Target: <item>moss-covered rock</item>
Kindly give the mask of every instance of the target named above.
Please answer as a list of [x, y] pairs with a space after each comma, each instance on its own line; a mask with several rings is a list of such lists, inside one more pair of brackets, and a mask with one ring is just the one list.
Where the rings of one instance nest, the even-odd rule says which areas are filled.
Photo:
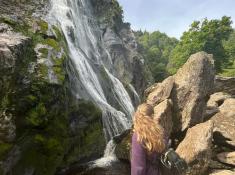
[[133, 134], [132, 130], [127, 130], [124, 132], [119, 136], [115, 138], [114, 139], [117, 144], [116, 148], [115, 149], [115, 153], [118, 159], [126, 161], [130, 161], [131, 144], [131, 139]]
[[108, 26], [114, 29], [115, 30], [119, 30], [123, 23], [123, 12], [122, 8], [117, 1], [118, 0], [109, 0], [111, 1], [102, 0], [96, 1], [98, 0], [91, 0], [92, 6], [94, 7], [94, 11], [100, 23], [106, 24], [106, 26]]
[[[0, 160], [1, 166], [0, 174], [11, 174], [16, 175], [24, 173], [31, 173], [37, 175], [53, 175], [58, 167], [62, 167], [72, 162], [88, 160], [102, 156], [105, 145], [102, 123], [102, 113], [93, 103], [84, 101], [77, 101], [71, 93], [70, 90], [66, 68], [69, 60], [67, 44], [64, 36], [59, 28], [55, 26], [51, 26], [45, 21], [41, 19], [25, 18], [25, 20], [15, 21], [7, 15], [6, 17], [0, 17], [0, 23], [9, 26], [10, 32], [9, 37], [15, 36], [25, 36], [25, 42], [22, 44], [17, 44], [9, 50], [8, 54], [4, 54], [4, 59], [14, 61], [10, 67], [4, 67], [0, 64], [0, 115], [7, 119], [5, 115], [10, 116], [10, 123], [7, 123], [9, 131], [13, 131], [13, 139], [7, 140], [0, 140]], [[19, 148], [20, 154], [17, 158], [11, 155], [15, 147]], [[10, 156], [13, 160], [11, 164], [7, 162]]]

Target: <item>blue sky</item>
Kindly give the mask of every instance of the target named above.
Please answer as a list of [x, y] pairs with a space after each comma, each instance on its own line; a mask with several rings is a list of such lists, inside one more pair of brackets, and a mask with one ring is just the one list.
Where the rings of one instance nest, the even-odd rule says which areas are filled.
[[235, 0], [118, 0], [124, 11], [124, 18], [126, 22], [130, 22], [132, 29], [136, 30], [140, 29], [149, 31], [153, 31], [158, 30], [164, 32], [173, 37], [180, 38], [183, 32], [188, 29], [189, 25], [195, 20], [201, 20], [206, 17], [209, 19], [220, 19], [223, 15], [230, 16], [234, 22], [233, 27], [235, 27]]

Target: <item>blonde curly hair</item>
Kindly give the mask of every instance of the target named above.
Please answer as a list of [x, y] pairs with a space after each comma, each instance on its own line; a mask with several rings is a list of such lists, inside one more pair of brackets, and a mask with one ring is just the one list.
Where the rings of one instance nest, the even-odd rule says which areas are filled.
[[133, 131], [134, 132], [137, 134], [137, 140], [138, 142], [143, 144], [143, 145], [149, 153], [156, 152], [160, 153], [163, 152], [166, 146], [164, 142], [164, 131], [162, 127], [154, 120], [153, 119], [153, 107], [150, 105], [146, 103], [142, 103], [144, 104], [139, 105], [133, 117], [134, 126]]

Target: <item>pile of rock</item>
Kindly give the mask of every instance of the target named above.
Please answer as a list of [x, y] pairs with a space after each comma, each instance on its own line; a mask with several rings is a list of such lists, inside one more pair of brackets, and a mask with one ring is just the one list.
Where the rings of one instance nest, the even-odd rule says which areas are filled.
[[184, 66], [173, 76], [160, 83], [155, 84], [146, 91], [147, 99], [147, 103], [154, 105], [155, 117], [161, 119], [162, 124], [171, 136], [177, 153], [186, 160], [190, 168], [188, 174], [192, 175], [211, 174], [235, 174], [234, 170], [235, 166], [235, 115], [234, 82], [234, 78], [229, 78], [215, 77], [212, 55], [209, 55], [204, 52], [199, 52], [199, 53], [192, 55]]
[[215, 73], [214, 72], [212, 56], [207, 54], [204, 52], [199, 52], [199, 53], [192, 55], [184, 66], [173, 76], [149, 88], [146, 92], [147, 98], [147, 102], [154, 105], [155, 116], [161, 119], [166, 130], [169, 131], [175, 144], [176, 152], [188, 163], [190, 168], [188, 174], [192, 175], [207, 174], [234, 174], [235, 160], [234, 152], [235, 148], [235, 99], [233, 98], [234, 94], [234, 78], [230, 78], [214, 77]]
[[[200, 52], [191, 56], [185, 65], [173, 76], [167, 78], [161, 83], [156, 83], [145, 91], [146, 98], [146, 102], [154, 106], [154, 118], [161, 123], [172, 139], [173, 143], [172, 147], [174, 147], [179, 155], [186, 160], [190, 168], [188, 174], [193, 175], [210, 174], [234, 174], [235, 160], [234, 154], [235, 146], [235, 104], [234, 93], [232, 84], [234, 84], [234, 78], [223, 78], [215, 77], [214, 67], [212, 55], [207, 54], [204, 52]], [[121, 141], [117, 147], [116, 152], [118, 157], [122, 159], [129, 156], [123, 156], [122, 151], [126, 141]], [[222, 81], [226, 81], [223, 86]], [[229, 85], [230, 88], [225, 87]]]

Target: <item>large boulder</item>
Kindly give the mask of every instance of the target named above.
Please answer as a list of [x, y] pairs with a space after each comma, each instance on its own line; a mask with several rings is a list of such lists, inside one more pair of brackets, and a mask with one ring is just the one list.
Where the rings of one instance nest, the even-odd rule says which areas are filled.
[[191, 175], [195, 175], [202, 174], [207, 170], [212, 154], [212, 148], [213, 126], [213, 122], [211, 121], [207, 121], [209, 122], [199, 124], [189, 129], [188, 130], [185, 138], [184, 139], [179, 145], [176, 150], [176, 151], [180, 156], [182, 158], [188, 163], [189, 167], [189, 174]]
[[174, 75], [175, 83], [172, 92], [171, 97], [173, 101], [173, 111], [174, 131], [183, 131], [187, 128], [195, 125], [203, 121], [203, 114], [205, 109], [208, 96], [213, 88], [214, 84], [214, 76], [215, 76], [213, 56], [204, 52], [200, 52], [190, 56], [189, 60], [185, 64], [182, 68], [179, 69], [176, 75]]
[[215, 79], [215, 83], [214, 92], [220, 92], [222, 91], [228, 93], [232, 95], [235, 95], [235, 77], [223, 77], [217, 76]]
[[174, 78], [171, 76], [170, 76], [161, 83], [157, 83], [153, 85], [146, 90], [145, 89], [145, 94], [148, 96], [146, 102], [149, 104], [154, 106], [165, 100], [169, 98], [174, 84]]
[[224, 102], [219, 108], [219, 112], [212, 117], [211, 120], [214, 121], [215, 126], [214, 131], [214, 140], [216, 144], [221, 145], [227, 145], [234, 148], [235, 136], [235, 99], [233, 98], [229, 98], [224, 101]]

